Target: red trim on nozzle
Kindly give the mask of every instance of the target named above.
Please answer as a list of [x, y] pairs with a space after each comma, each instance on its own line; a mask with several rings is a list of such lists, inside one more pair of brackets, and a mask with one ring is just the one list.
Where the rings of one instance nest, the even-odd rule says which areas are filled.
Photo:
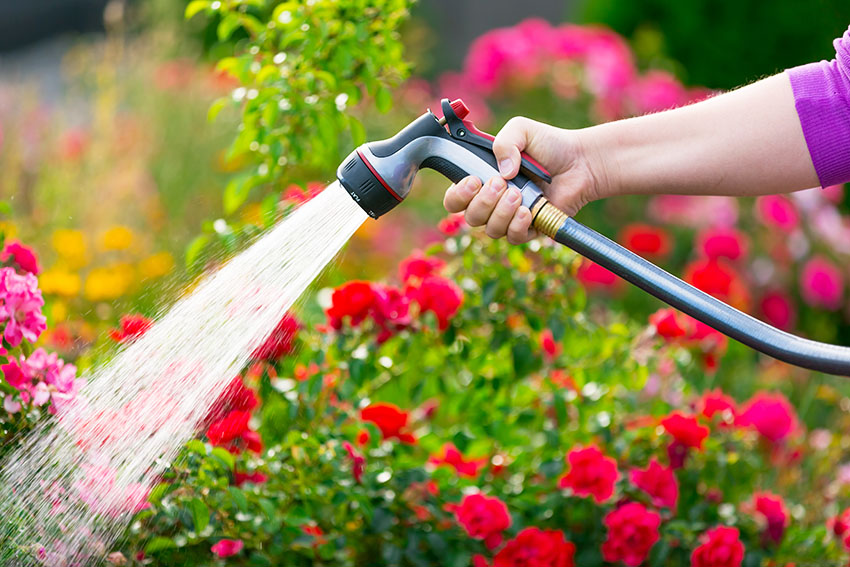
[[369, 162], [365, 157], [361, 151], [357, 150], [357, 154], [371, 172], [381, 184], [397, 201], [401, 202], [403, 199], [397, 195], [395, 191], [387, 184], [381, 176]]

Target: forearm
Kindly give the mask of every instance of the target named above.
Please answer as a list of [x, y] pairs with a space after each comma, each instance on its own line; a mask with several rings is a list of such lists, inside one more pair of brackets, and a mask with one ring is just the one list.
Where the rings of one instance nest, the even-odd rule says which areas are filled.
[[731, 92], [688, 106], [664, 112], [600, 125], [580, 131], [581, 142], [594, 170], [598, 172], [598, 197], [628, 194], [677, 194], [752, 195], [784, 193], [819, 185], [795, 107], [794, 97], [789, 78], [783, 73]]

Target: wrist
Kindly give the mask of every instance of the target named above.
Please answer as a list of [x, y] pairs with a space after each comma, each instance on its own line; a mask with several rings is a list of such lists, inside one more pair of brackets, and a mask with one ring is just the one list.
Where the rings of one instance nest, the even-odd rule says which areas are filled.
[[623, 194], [623, 187], [618, 175], [620, 170], [617, 164], [616, 145], [610, 138], [601, 126], [594, 126], [575, 131], [581, 156], [591, 181], [591, 194], [589, 200], [596, 200]]

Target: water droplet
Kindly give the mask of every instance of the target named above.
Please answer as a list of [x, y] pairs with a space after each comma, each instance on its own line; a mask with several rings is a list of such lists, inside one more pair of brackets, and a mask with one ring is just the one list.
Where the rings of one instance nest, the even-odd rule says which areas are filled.
[[257, 168], [258, 175], [262, 176], [266, 176], [269, 172], [269, 168], [267, 164], [264, 163], [259, 165], [258, 170]]
[[258, 95], [259, 94], [257, 89], [251, 89], [247, 91], [246, 97], [249, 99], [255, 99]]
[[282, 64], [286, 59], [287, 55], [283, 52], [278, 52], [273, 58], [273, 62], [278, 65]]
[[243, 87], [239, 87], [235, 89], [234, 89], [232, 93], [232, 97], [236, 102], [243, 100], [246, 94], [247, 90]]
[[390, 480], [393, 474], [389, 471], [383, 471], [376, 476], [376, 479], [378, 483], [384, 483]]
[[291, 109], [291, 104], [289, 100], [285, 98], [283, 98], [279, 101], [278, 105], [280, 109], [281, 110], [286, 111], [290, 109]]
[[220, 218], [213, 222], [213, 228], [216, 233], [220, 234], [224, 234], [228, 229], [228, 225], [226, 220]]
[[306, 103], [312, 105], [316, 103], [319, 99], [318, 95], [312, 94], [314, 95], [308, 95], [304, 100]]
[[291, 22], [292, 20], [292, 13], [289, 11], [283, 11], [278, 17], [278, 21], [283, 24], [287, 24]]
[[393, 364], [393, 362], [391, 358], [386, 356], [383, 356], [379, 358], [378, 363], [385, 368], [391, 368]]
[[213, 2], [212, 2], [210, 6], [212, 10], [218, 10], [221, 6], [221, 2], [217, 0]]

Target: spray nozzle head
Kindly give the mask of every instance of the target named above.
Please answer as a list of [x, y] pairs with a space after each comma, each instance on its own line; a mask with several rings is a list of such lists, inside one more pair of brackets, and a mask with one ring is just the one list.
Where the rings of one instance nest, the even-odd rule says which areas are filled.
[[[337, 177], [342, 185], [356, 202], [374, 219], [392, 209], [408, 195], [416, 174], [421, 168], [431, 168], [455, 182], [469, 175], [474, 175], [483, 181], [499, 174], [492, 146], [495, 137], [479, 130], [468, 118], [470, 110], [460, 98], [455, 100], [441, 99], [443, 118], [438, 118], [429, 110], [389, 139], [366, 143], [354, 150], [338, 168]], [[509, 181], [521, 191], [524, 205], [530, 208], [542, 193], [532, 180], [534, 176], [547, 182], [552, 180], [546, 170], [531, 158], [523, 154], [519, 175]]]

